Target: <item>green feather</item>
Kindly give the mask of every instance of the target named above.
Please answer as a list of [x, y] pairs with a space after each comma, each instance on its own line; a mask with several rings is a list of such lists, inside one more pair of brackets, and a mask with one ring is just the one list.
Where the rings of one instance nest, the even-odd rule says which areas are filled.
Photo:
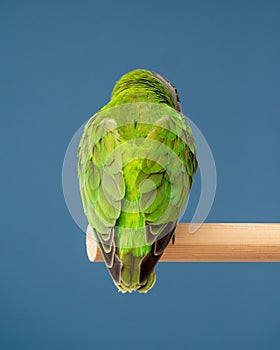
[[137, 290], [145, 293], [154, 285], [155, 279], [154, 267], [172, 236], [180, 213], [184, 208], [197, 166], [194, 143], [191, 130], [185, 119], [180, 113], [181, 109], [175, 91], [171, 84], [148, 70], [136, 70], [126, 74], [115, 84], [110, 102], [91, 118], [86, 125], [80, 142], [78, 154], [79, 161], [78, 172], [81, 195], [85, 214], [93, 229], [105, 261], [116, 285], [121, 292]]

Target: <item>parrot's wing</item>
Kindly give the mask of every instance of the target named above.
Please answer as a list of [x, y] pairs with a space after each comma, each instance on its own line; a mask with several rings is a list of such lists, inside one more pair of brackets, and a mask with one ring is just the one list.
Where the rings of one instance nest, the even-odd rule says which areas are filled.
[[[122, 212], [122, 201], [125, 195], [126, 187], [123, 170], [125, 161], [121, 146], [125, 136], [130, 134], [137, 138], [141, 133], [141, 142], [135, 144], [137, 154], [143, 158], [141, 167], [135, 185], [141, 194], [139, 201], [139, 209], [144, 216], [146, 240], [147, 252], [139, 263], [139, 283], [145, 287], [145, 283], [153, 271], [154, 267], [170, 240], [174, 236], [177, 220], [186, 202], [197, 165], [193, 140], [191, 131], [185, 119], [174, 110], [170, 108], [168, 114], [163, 115], [156, 104], [153, 110], [148, 108], [146, 121], [137, 120], [136, 127], [132, 124], [118, 127], [116, 121], [107, 114], [96, 115], [90, 119], [86, 126], [78, 151], [79, 161], [79, 167], [78, 171], [80, 188], [84, 210], [90, 224], [106, 264], [114, 280], [117, 284], [121, 283], [121, 278], [123, 262], [120, 258], [119, 252], [122, 246], [115, 234], [115, 228]], [[149, 116], [158, 114], [158, 116], [149, 124]], [[142, 109], [139, 115], [143, 115], [145, 109]]]
[[193, 176], [197, 169], [197, 160], [192, 132], [185, 118], [174, 111], [167, 115], [160, 117], [153, 125], [144, 142], [143, 146], [147, 151], [142, 170], [139, 176], [139, 183], [142, 182], [139, 186], [142, 195], [140, 199], [140, 207], [145, 216], [146, 232], [146, 243], [152, 245], [152, 249], [143, 260], [141, 266], [140, 281], [145, 280], [160, 257], [174, 234], [178, 217], [184, 208], [191, 186]]
[[[120, 267], [121, 262], [115, 254], [114, 228], [121, 211], [121, 201], [124, 197], [125, 187], [122, 171], [122, 163], [121, 152], [118, 146], [120, 142], [120, 136], [118, 132], [116, 123], [113, 119], [101, 117], [97, 114], [90, 119], [85, 128], [79, 147], [78, 154], [78, 171], [80, 190], [85, 214], [92, 228], [97, 242], [107, 266], [110, 270], [114, 266]], [[114, 276], [114, 271], [110, 271], [116, 280], [119, 280], [120, 276]], [[116, 271], [120, 271], [119, 267]]]

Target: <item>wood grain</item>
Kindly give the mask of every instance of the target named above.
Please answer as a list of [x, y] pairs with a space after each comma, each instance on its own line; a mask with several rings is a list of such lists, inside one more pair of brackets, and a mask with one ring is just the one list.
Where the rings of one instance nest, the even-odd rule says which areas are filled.
[[[175, 245], [169, 244], [160, 261], [165, 262], [280, 262], [280, 223], [205, 223], [194, 233], [189, 233], [189, 224], [181, 223], [177, 225], [176, 234]], [[98, 248], [97, 255], [95, 261], [104, 261]]]

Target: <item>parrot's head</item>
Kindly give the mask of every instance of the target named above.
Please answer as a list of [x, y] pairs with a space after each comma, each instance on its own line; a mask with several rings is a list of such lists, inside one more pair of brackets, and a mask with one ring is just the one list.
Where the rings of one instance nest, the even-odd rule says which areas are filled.
[[157, 73], [142, 69], [138, 69], [127, 73], [120, 78], [115, 85], [112, 94], [111, 99], [115, 99], [130, 93], [137, 94], [137, 92], [141, 93], [145, 92], [155, 94], [158, 98], [159, 102], [168, 104], [170, 106], [176, 109], [177, 112], [181, 113], [182, 111], [176, 87], [168, 80]]

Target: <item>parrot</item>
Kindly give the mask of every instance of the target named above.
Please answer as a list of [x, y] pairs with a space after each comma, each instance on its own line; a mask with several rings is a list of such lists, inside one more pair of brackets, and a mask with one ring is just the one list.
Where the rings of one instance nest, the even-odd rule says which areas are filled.
[[183, 114], [176, 87], [168, 80], [159, 74], [145, 69], [136, 69], [125, 74], [117, 81], [112, 91], [110, 101], [89, 119], [84, 127], [78, 148], [78, 179], [83, 209], [107, 268], [118, 291], [123, 293], [136, 291], [145, 294], [153, 287], [156, 280], [155, 267], [169, 243], [175, 241], [175, 231], [179, 217], [185, 207], [198, 165], [198, 161], [193, 134], [189, 124]]

